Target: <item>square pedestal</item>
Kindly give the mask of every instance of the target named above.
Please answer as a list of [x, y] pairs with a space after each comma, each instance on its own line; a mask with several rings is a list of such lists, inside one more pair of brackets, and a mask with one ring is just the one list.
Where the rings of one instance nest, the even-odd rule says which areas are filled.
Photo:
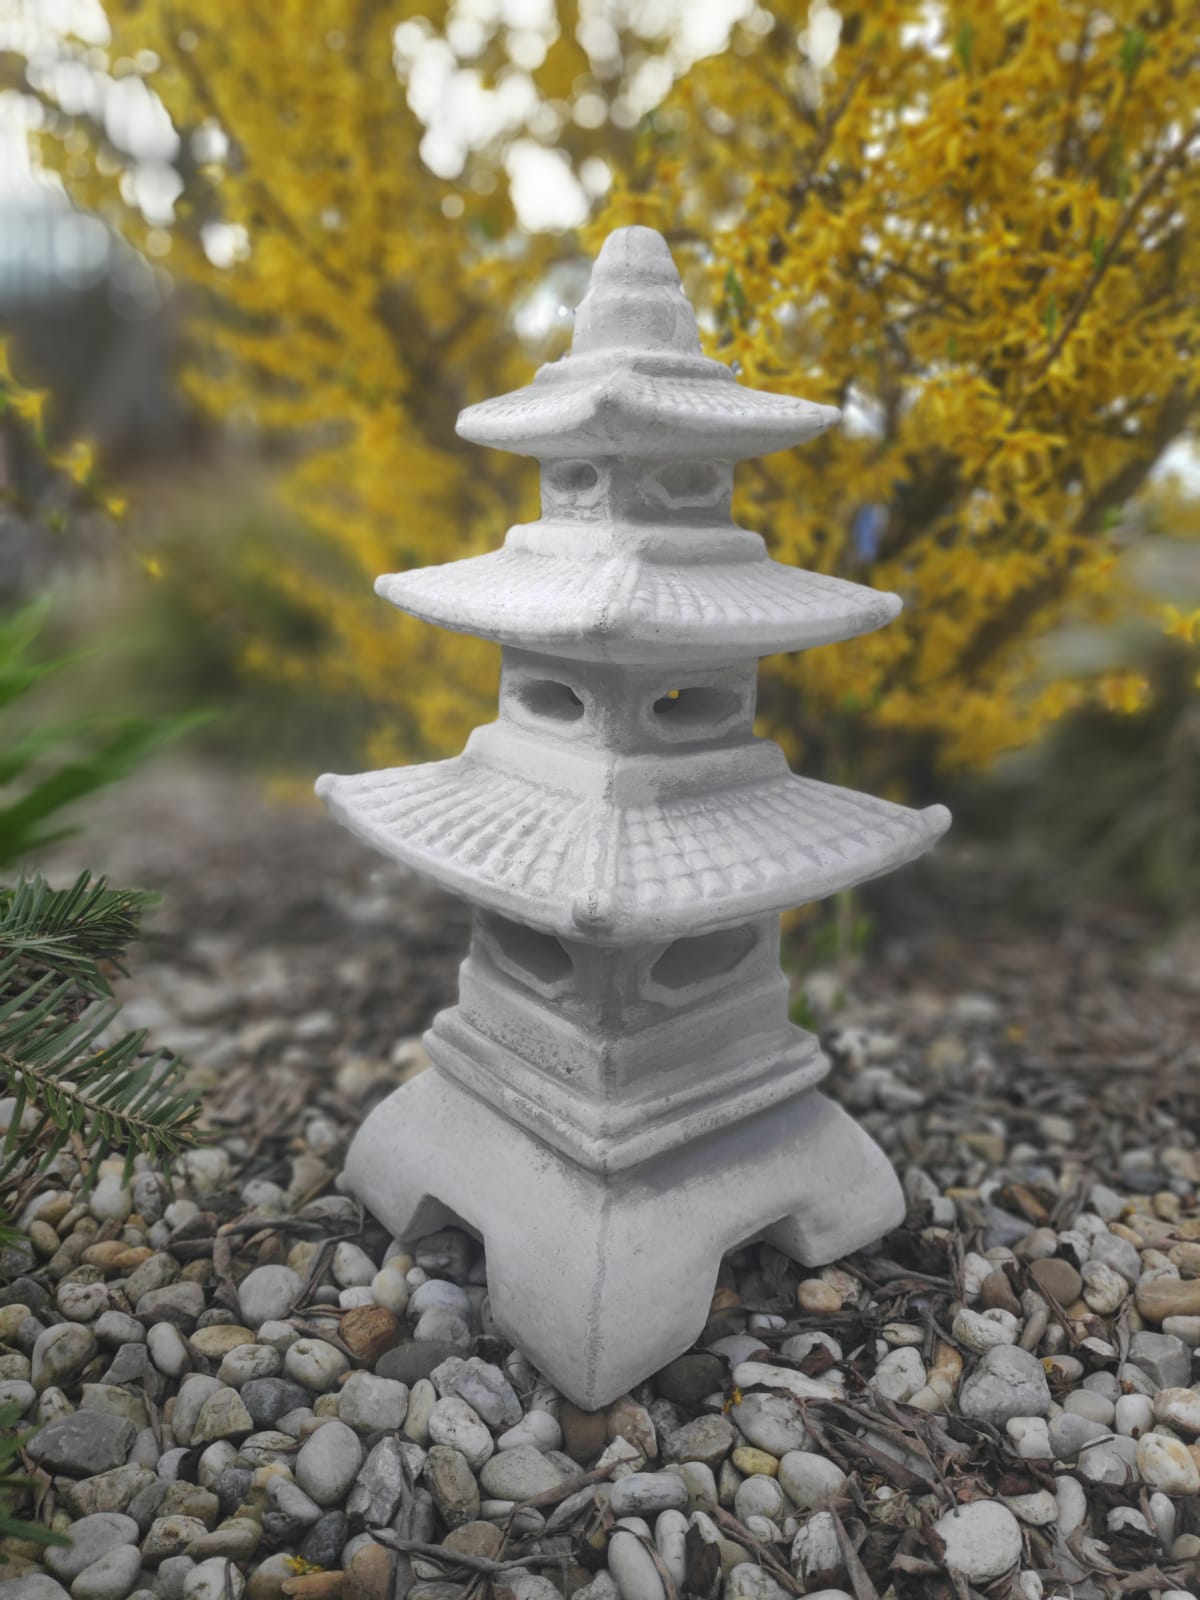
[[343, 1181], [399, 1239], [411, 1239], [458, 1221], [485, 1243], [492, 1316], [509, 1338], [571, 1401], [589, 1410], [601, 1408], [690, 1347], [705, 1325], [721, 1259], [726, 1251], [761, 1236], [803, 1265], [823, 1265], [877, 1239], [902, 1221], [905, 1208], [899, 1182], [882, 1152], [840, 1107], [813, 1089], [612, 1175], [586, 1170], [434, 1068], [400, 1088], [371, 1114], [350, 1149]]

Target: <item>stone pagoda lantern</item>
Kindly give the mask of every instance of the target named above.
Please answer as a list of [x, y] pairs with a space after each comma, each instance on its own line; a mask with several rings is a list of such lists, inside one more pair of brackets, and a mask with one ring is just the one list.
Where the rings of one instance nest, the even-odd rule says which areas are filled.
[[884, 1155], [847, 1114], [815, 1088], [828, 1069], [816, 1039], [788, 1021], [788, 984], [779, 967], [779, 913], [887, 872], [927, 850], [950, 821], [943, 807], [917, 811], [791, 773], [778, 746], [753, 735], [758, 657], [847, 639], [888, 622], [901, 608], [898, 597], [772, 562], [761, 538], [731, 521], [733, 463], [807, 441], [839, 418], [836, 409], [741, 387], [727, 367], [702, 355], [695, 320], [664, 239], [641, 226], [608, 237], [576, 315], [573, 349], [518, 392], [465, 409], [457, 431], [475, 443], [535, 457], [541, 465], [542, 519], [512, 529], [498, 552], [379, 579], [376, 592], [419, 619], [495, 641], [503, 648], [499, 719], [473, 732], [459, 758], [317, 783], [334, 816], [369, 844], [472, 903], [475, 923], [456, 1005], [438, 1015], [426, 1037], [432, 1069], [404, 1085], [370, 1115], [350, 1150], [344, 1182], [398, 1238], [415, 1238], [456, 1221], [485, 1240], [493, 1319], [574, 1403], [597, 1409], [684, 1351], [704, 1328], [722, 1252], [759, 1237], [805, 1265], [821, 1265], [876, 1239], [903, 1218], [902, 1192]]

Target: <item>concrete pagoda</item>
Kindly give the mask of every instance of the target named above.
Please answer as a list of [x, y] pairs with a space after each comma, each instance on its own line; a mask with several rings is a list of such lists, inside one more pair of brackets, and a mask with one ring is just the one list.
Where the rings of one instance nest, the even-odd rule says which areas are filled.
[[539, 459], [543, 517], [512, 529], [497, 552], [379, 579], [376, 592], [418, 618], [495, 641], [503, 648], [499, 714], [452, 760], [318, 782], [332, 815], [379, 851], [432, 878], [474, 906], [474, 931], [456, 1005], [437, 1016], [426, 1038], [432, 1066], [372, 1112], [350, 1150], [344, 1182], [401, 1239], [460, 1221], [486, 1242], [493, 1319], [572, 1401], [600, 1408], [687, 1348], [703, 1329], [722, 1252], [760, 1236], [805, 1265], [824, 1264], [877, 1238], [903, 1217], [900, 1187], [881, 1150], [815, 1086], [828, 1069], [815, 1038], [788, 1021], [788, 984], [779, 967], [779, 913], [894, 869], [930, 847], [950, 821], [943, 807], [916, 811], [791, 773], [779, 748], [752, 735], [758, 657], [847, 639], [888, 622], [901, 607], [897, 597], [772, 562], [761, 538], [731, 521], [733, 463], [809, 440], [839, 418], [836, 409], [742, 387], [727, 367], [702, 355], [695, 320], [664, 239], [634, 226], [607, 238], [576, 316], [573, 349], [518, 392], [467, 408], [457, 422], [463, 438]]

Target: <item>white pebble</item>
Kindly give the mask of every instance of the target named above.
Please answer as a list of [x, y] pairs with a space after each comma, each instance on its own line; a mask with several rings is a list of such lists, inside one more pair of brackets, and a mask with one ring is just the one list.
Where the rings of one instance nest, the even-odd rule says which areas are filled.
[[1063, 1404], [1063, 1409], [1068, 1412], [1079, 1415], [1107, 1427], [1114, 1424], [1115, 1410], [1113, 1402], [1105, 1396], [1093, 1390], [1080, 1389], [1068, 1394]]
[[1146, 1433], [1137, 1441], [1137, 1465], [1144, 1482], [1152, 1489], [1170, 1495], [1193, 1495], [1200, 1492], [1200, 1470], [1188, 1449], [1180, 1440], [1155, 1433]]
[[1053, 1459], [1053, 1453], [1046, 1419], [1039, 1417], [1014, 1417], [1006, 1423], [1006, 1431], [1016, 1446], [1018, 1454], [1022, 1459], [1034, 1460]]
[[288, 1322], [277, 1320], [269, 1320], [262, 1323], [255, 1334], [258, 1343], [267, 1345], [283, 1354], [294, 1343], [301, 1337], [298, 1331]]
[[1173, 1501], [1161, 1491], [1154, 1491], [1149, 1498], [1149, 1506], [1158, 1537], [1165, 1549], [1169, 1550], [1175, 1536], [1176, 1524], [1176, 1509]]
[[1154, 1396], [1153, 1409], [1156, 1418], [1181, 1433], [1193, 1437], [1200, 1434], [1200, 1393], [1191, 1388], [1173, 1387], [1161, 1390]]
[[455, 1395], [437, 1400], [429, 1419], [429, 1435], [434, 1444], [459, 1450], [466, 1458], [472, 1469], [476, 1471], [492, 1456], [495, 1447], [490, 1432], [473, 1408]]
[[220, 1381], [234, 1388], [239, 1388], [247, 1381], [278, 1375], [284, 1361], [279, 1352], [269, 1346], [255, 1343], [238, 1346], [226, 1353], [221, 1362], [217, 1375]]
[[659, 1514], [655, 1526], [655, 1543], [660, 1557], [675, 1583], [678, 1590], [682, 1593], [686, 1580], [686, 1536], [688, 1528], [688, 1520], [681, 1510], [666, 1509]]
[[310, 1338], [301, 1338], [287, 1349], [284, 1359], [285, 1375], [315, 1393], [325, 1393], [334, 1390], [341, 1375], [349, 1369], [350, 1361], [340, 1350], [324, 1341]]
[[184, 1577], [182, 1593], [183, 1600], [240, 1600], [245, 1590], [245, 1579], [231, 1559], [226, 1557], [215, 1557], [200, 1562]]
[[363, 1371], [355, 1371], [347, 1378], [338, 1395], [338, 1413], [341, 1420], [363, 1434], [381, 1431], [398, 1431], [405, 1422], [409, 1401], [409, 1391], [404, 1383]]
[[1044, 1526], [1056, 1521], [1060, 1510], [1055, 1495], [1048, 1490], [1037, 1490], [1022, 1495], [1006, 1496], [1004, 1502], [1017, 1518], [1021, 1521], [1034, 1526]]
[[975, 1354], [982, 1354], [999, 1344], [1016, 1344], [1020, 1326], [1017, 1318], [1011, 1313], [999, 1308], [978, 1312], [964, 1306], [956, 1313], [951, 1329], [954, 1340]]
[[1130, 1286], [1125, 1278], [1103, 1262], [1088, 1260], [1080, 1270], [1084, 1285], [1083, 1297], [1088, 1305], [1097, 1313], [1104, 1314], [1115, 1311], [1128, 1295]]
[[111, 1220], [123, 1224], [132, 1213], [133, 1205], [130, 1189], [122, 1186], [119, 1175], [108, 1174], [101, 1178], [90, 1195], [88, 1205], [93, 1216], [102, 1221]]
[[1080, 1476], [1093, 1483], [1120, 1486], [1136, 1481], [1138, 1469], [1137, 1462], [1129, 1459], [1118, 1446], [1132, 1442], [1118, 1435], [1101, 1439], [1082, 1448], [1079, 1453], [1077, 1468]]
[[561, 1428], [556, 1418], [544, 1410], [532, 1410], [518, 1423], [500, 1434], [496, 1442], [498, 1449], [502, 1451], [520, 1445], [530, 1445], [542, 1452], [560, 1449], [562, 1444]]
[[835, 1463], [816, 1453], [804, 1451], [789, 1451], [779, 1460], [778, 1479], [783, 1490], [794, 1504], [802, 1509], [815, 1509], [825, 1498], [839, 1494], [846, 1480], [845, 1475]]
[[870, 1386], [890, 1400], [900, 1403], [907, 1401], [927, 1383], [926, 1367], [914, 1347], [901, 1346], [890, 1351], [879, 1364], [870, 1382]]
[[406, 1312], [410, 1297], [409, 1285], [404, 1273], [397, 1268], [385, 1266], [372, 1278], [370, 1286], [374, 1302], [401, 1316]]
[[1021, 1557], [1023, 1542], [1019, 1524], [1007, 1507], [996, 1502], [977, 1500], [961, 1506], [942, 1516], [934, 1525], [934, 1530], [945, 1542], [945, 1563], [975, 1582], [989, 1581], [1015, 1566]]
[[264, 1321], [281, 1319], [286, 1316], [303, 1291], [303, 1281], [295, 1271], [283, 1264], [270, 1264], [253, 1269], [238, 1286], [240, 1314], [249, 1327], [256, 1328]]
[[1114, 1406], [1114, 1426], [1118, 1433], [1135, 1438], [1153, 1428], [1155, 1417], [1154, 1404], [1150, 1398], [1142, 1394], [1121, 1395]]
[[178, 1377], [190, 1367], [191, 1359], [182, 1335], [173, 1324], [166, 1322], [153, 1324], [148, 1331], [146, 1341], [152, 1361], [159, 1371], [169, 1377]]
[[377, 1273], [375, 1264], [360, 1246], [345, 1240], [338, 1244], [334, 1252], [332, 1264], [332, 1273], [335, 1283], [343, 1289], [358, 1286], [370, 1286]]
[[[762, 1516], [774, 1521], [787, 1513], [787, 1503], [783, 1491], [776, 1478], [762, 1474], [753, 1474], [742, 1481], [735, 1492], [734, 1507], [736, 1516], [744, 1522], [751, 1516]], [[680, 1488], [685, 1489], [681, 1482]]]
[[617, 1585], [622, 1600], [665, 1600], [665, 1589], [653, 1557], [633, 1532], [618, 1527], [608, 1542], [608, 1564], [610, 1573]]

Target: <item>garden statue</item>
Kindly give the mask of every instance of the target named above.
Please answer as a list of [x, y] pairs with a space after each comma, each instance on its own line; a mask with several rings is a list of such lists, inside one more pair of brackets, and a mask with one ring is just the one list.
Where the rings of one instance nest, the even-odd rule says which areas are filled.
[[702, 355], [695, 320], [664, 239], [650, 228], [625, 227], [607, 238], [577, 313], [572, 351], [518, 392], [465, 409], [457, 427], [471, 441], [539, 459], [543, 517], [512, 529], [499, 552], [379, 579], [378, 593], [415, 617], [496, 641], [503, 648], [499, 719], [475, 731], [457, 759], [318, 782], [333, 815], [371, 845], [471, 902], [475, 918], [457, 1004], [439, 1014], [426, 1037], [432, 1069], [404, 1085], [369, 1115], [350, 1152], [344, 1182], [398, 1237], [410, 1239], [457, 1221], [485, 1240], [493, 1320], [571, 1401], [597, 1409], [684, 1351], [705, 1326], [722, 1252], [759, 1237], [805, 1265], [821, 1265], [876, 1239], [903, 1218], [901, 1188], [880, 1149], [817, 1085], [828, 1069], [816, 1039], [789, 1021], [788, 983], [779, 966], [779, 914], [886, 872], [924, 852], [949, 824], [943, 807], [916, 811], [791, 773], [778, 746], [752, 735], [758, 658], [846, 639], [886, 623], [901, 607], [897, 597], [779, 564], [730, 515], [733, 463], [807, 441], [839, 418], [836, 409], [741, 387], [727, 367]]

